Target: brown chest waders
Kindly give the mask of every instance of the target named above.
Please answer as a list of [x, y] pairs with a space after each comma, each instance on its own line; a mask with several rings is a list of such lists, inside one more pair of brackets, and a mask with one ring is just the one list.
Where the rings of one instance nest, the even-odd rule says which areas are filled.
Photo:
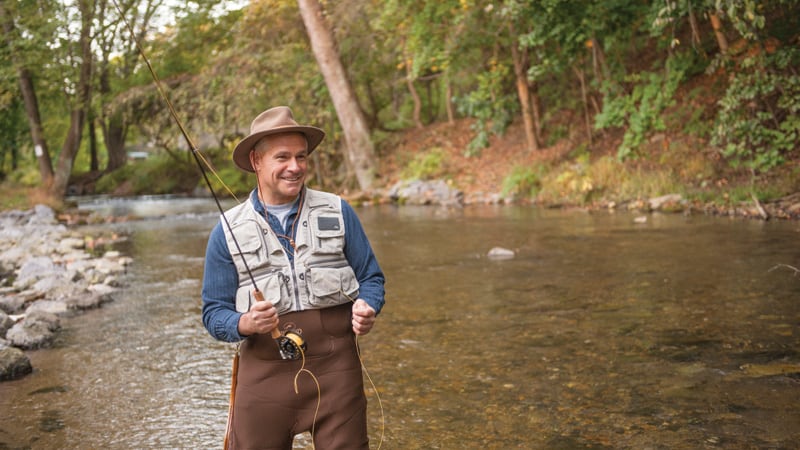
[[307, 344], [304, 367], [314, 375], [319, 383], [319, 389], [309, 374], [301, 373], [297, 378], [298, 394], [294, 387], [295, 377], [303, 366], [303, 360], [286, 360], [270, 335], [256, 335], [249, 337], [241, 344], [238, 365], [238, 374], [232, 394], [235, 398], [229, 418], [231, 449], [291, 449], [293, 436], [313, 429], [315, 448], [320, 450], [335, 449], [368, 449], [366, 418], [366, 404], [361, 367], [351, 323], [352, 305], [348, 303], [326, 309], [287, 313], [281, 316], [279, 328], [284, 336], [288, 330], [302, 337]]

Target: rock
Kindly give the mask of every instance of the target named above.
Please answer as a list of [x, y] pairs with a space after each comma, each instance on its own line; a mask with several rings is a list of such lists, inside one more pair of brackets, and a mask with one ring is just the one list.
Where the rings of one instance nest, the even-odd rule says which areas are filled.
[[[133, 260], [114, 251], [109, 251], [100, 259], [88, 252], [97, 248], [90, 248], [89, 242], [96, 243], [93, 237], [76, 237], [65, 225], [58, 223], [52, 208], [38, 204], [33, 210], [0, 212], [0, 281], [3, 285], [0, 292], [0, 347], [27, 349], [41, 348], [51, 345], [60, 326], [60, 318], [88, 308], [94, 308], [112, 299], [111, 295], [121, 283], [118, 276]], [[104, 246], [113, 242], [102, 241]], [[19, 373], [21, 369], [14, 369], [14, 373]]]
[[8, 314], [17, 314], [23, 311], [29, 303], [39, 299], [44, 298], [44, 293], [39, 291], [26, 290], [26, 291], [4, 296], [0, 300], [0, 310], [1, 310]]
[[58, 248], [61, 254], [67, 254], [73, 252], [71, 251], [83, 249], [85, 246], [85, 240], [73, 237], [68, 237], [63, 239], [59, 243]]
[[663, 196], [652, 198], [648, 200], [649, 207], [654, 210], [658, 210], [662, 208], [665, 204], [670, 203], [678, 203], [682, 201], [681, 195], [677, 194], [669, 194]]
[[48, 206], [39, 204], [33, 207], [33, 215], [29, 219], [27, 225], [51, 225], [57, 223], [54, 211]]
[[8, 330], [13, 326], [15, 322], [9, 315], [4, 312], [0, 311], [0, 338], [3, 338]]
[[52, 300], [40, 300], [32, 304], [27, 308], [25, 313], [27, 317], [31, 317], [32, 313], [41, 311], [59, 316], [62, 316], [66, 314], [68, 310], [67, 305], [64, 301]]
[[495, 247], [490, 249], [487, 255], [488, 259], [496, 260], [513, 259], [515, 256], [515, 252], [512, 250], [500, 247]]
[[441, 180], [426, 181], [420, 180], [413, 180], [409, 181], [400, 181], [390, 188], [388, 195], [392, 201], [405, 204], [416, 205], [428, 205], [459, 206], [463, 205], [464, 200], [464, 196], [462, 191], [450, 187], [445, 181]]
[[50, 346], [54, 340], [55, 332], [58, 328], [54, 330], [51, 322], [32, 319], [31, 317], [26, 317], [25, 320], [14, 325], [6, 334], [6, 338], [13, 346], [25, 349], [36, 349]]
[[21, 290], [32, 286], [36, 281], [49, 276], [61, 276], [64, 272], [64, 268], [56, 266], [51, 258], [47, 256], [37, 256], [25, 260], [17, 273], [17, 277], [14, 283], [14, 287]]
[[65, 300], [64, 302], [69, 310], [82, 310], [96, 308], [100, 306], [103, 303], [111, 301], [111, 297], [109, 293], [91, 292], [87, 292], [80, 295], [76, 295]]
[[19, 349], [0, 344], [0, 381], [13, 380], [19, 378], [32, 372], [32, 366], [29, 358]]

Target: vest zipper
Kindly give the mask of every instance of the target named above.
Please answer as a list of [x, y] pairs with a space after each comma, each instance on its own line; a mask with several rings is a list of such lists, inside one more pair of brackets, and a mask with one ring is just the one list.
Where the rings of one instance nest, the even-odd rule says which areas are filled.
[[300, 297], [299, 288], [299, 284], [297, 281], [297, 274], [294, 262], [294, 259], [291, 264], [292, 282], [294, 290], [294, 306], [293, 311], [300, 311], [301, 309]]

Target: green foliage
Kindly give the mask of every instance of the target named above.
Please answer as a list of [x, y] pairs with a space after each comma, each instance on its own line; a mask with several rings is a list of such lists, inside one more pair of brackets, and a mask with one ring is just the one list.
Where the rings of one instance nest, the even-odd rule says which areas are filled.
[[[218, 178], [209, 173], [209, 180], [215, 192], [218, 196], [223, 197], [230, 195], [228, 189], [237, 197], [241, 198], [249, 193], [254, 188], [255, 179], [253, 175], [245, 172], [235, 167], [231, 163], [227, 163], [223, 168], [217, 170]], [[198, 180], [198, 188], [207, 190], [207, 186], [204, 179]]]
[[426, 151], [415, 155], [402, 171], [400, 176], [405, 180], [429, 180], [442, 176], [446, 171], [446, 152], [440, 148], [436, 147]]
[[[412, 79], [427, 121], [441, 120], [451, 101], [461, 116], [473, 118], [473, 139], [464, 150], [467, 156], [478, 156], [494, 135], [502, 134], [520, 111], [511, 54], [512, 45], [523, 52], [529, 84], [539, 98], [547, 146], [574, 136], [583, 109], [592, 115], [597, 129], [619, 128], [625, 133], [617, 154], [619, 160], [634, 159], [653, 132], [683, 132], [714, 140], [731, 164], [766, 172], [795, 156], [800, 135], [799, 107], [798, 0], [679, 0], [664, 2], [537, 0], [388, 0], [384, 2], [356, 0], [341, 2], [322, 2], [349, 79], [373, 130], [393, 131], [414, 125], [410, 118], [415, 104], [405, 82]], [[343, 136], [327, 87], [311, 51], [296, 2], [284, 0], [255, 0], [239, 11], [228, 10], [223, 3], [207, 0], [171, 4], [131, 1], [126, 15], [145, 30], [142, 43], [191, 137], [220, 142], [223, 136], [245, 134], [251, 119], [269, 105], [289, 103], [302, 121], [321, 125], [328, 133], [320, 170], [327, 170], [325, 179], [335, 179], [345, 161], [336, 149]], [[0, 43], [0, 130], [4, 140], [2, 171], [8, 172], [10, 148], [21, 149], [20, 167], [11, 177], [38, 180], [26, 129], [19, 125], [24, 116], [16, 91], [18, 68], [33, 68], [46, 141], [55, 156], [67, 132], [77, 73], [79, 11], [75, 2], [21, 0], [3, 3], [16, 28]], [[164, 148], [174, 147], [179, 135], [113, 8], [96, 19], [91, 48], [111, 57], [97, 65], [93, 85], [94, 117], [107, 127], [113, 119], [130, 143], [145, 142]], [[564, 168], [553, 184], [584, 198], [593, 198], [606, 190], [600, 167], [612, 167], [608, 160], [599, 165], [580, 160], [578, 166]], [[132, 191], [163, 190], [172, 177], [148, 160], [102, 181], [119, 189], [124, 182]], [[549, 176], [534, 168], [515, 168], [503, 188], [522, 195]], [[438, 176], [444, 164], [434, 149], [416, 158], [406, 170], [421, 176]], [[716, 13], [731, 44], [731, 54], [715, 58], [714, 38], [706, 15]], [[219, 174], [239, 194], [252, 188], [247, 175], [226, 164]], [[692, 160], [692, 177], [709, 178], [709, 169]], [[87, 168], [86, 141], [75, 161], [77, 171]], [[691, 41], [690, 17], [698, 18], [700, 42]], [[688, 96], [679, 91], [694, 76], [700, 88]], [[151, 25], [156, 17], [172, 21], [156, 33]], [[722, 91], [718, 112], [703, 107]], [[152, 172], [145, 181], [138, 181], [140, 171]], [[720, 84], [708, 90], [711, 80]], [[713, 61], [705, 75], [700, 72]]]
[[664, 72], [649, 72], [645, 71], [629, 75], [624, 80], [632, 86], [630, 93], [625, 95], [614, 95], [614, 90], [608, 89], [602, 112], [595, 117], [595, 128], [600, 129], [615, 127], [626, 127], [622, 143], [618, 149], [617, 156], [621, 161], [636, 156], [636, 151], [650, 133], [654, 131], [662, 131], [666, 128], [662, 114], [665, 109], [674, 104], [674, 95], [684, 77], [689, 66], [687, 58], [669, 58], [667, 62]]
[[533, 166], [524, 166], [518, 165], [513, 168], [510, 174], [503, 179], [502, 186], [502, 196], [512, 195], [530, 199], [535, 199], [542, 185], [542, 179], [547, 171], [547, 167], [542, 164], [537, 164]]
[[191, 164], [184, 162], [178, 162], [173, 158], [167, 155], [154, 155], [142, 161], [131, 162], [110, 174], [106, 175], [99, 180], [96, 187], [97, 193], [114, 193], [124, 195], [154, 195], [176, 193], [190, 193], [195, 187], [200, 176], [197, 168]]
[[712, 144], [721, 146], [723, 154], [736, 166], [742, 166], [759, 171], [765, 171], [782, 164], [787, 154], [798, 149], [800, 138], [800, 76], [796, 70], [800, 63], [800, 49], [787, 47], [777, 49], [772, 55], [760, 50], [753, 55], [745, 56], [731, 76], [729, 87], [719, 102], [720, 108], [715, 125]]
[[478, 74], [477, 79], [478, 84], [476, 89], [462, 97], [456, 98], [456, 104], [460, 113], [478, 119], [473, 123], [472, 128], [477, 134], [469, 144], [465, 152], [465, 156], [470, 157], [478, 156], [483, 148], [488, 146], [490, 134], [502, 134], [510, 124], [519, 108], [513, 92], [509, 92], [503, 87], [509, 84], [511, 69], [506, 65], [492, 61], [489, 70]]

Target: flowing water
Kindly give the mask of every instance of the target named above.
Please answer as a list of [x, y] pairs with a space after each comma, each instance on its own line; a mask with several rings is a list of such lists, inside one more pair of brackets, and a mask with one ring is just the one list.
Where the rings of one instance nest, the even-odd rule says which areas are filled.
[[[372, 448], [391, 449], [532, 448], [549, 449], [798, 448], [800, 428], [800, 272], [800, 223], [655, 214], [638, 224], [632, 215], [486, 206], [455, 209], [380, 206], [357, 209], [387, 276], [387, 304], [373, 332], [360, 340], [365, 365], [378, 393], [367, 383]], [[28, 352], [36, 371], [20, 380], [0, 384], [0, 448], [81, 449], [220, 448], [225, 427], [232, 345], [215, 342], [201, 326], [199, 296], [206, 236], [216, 220], [211, 200], [142, 199], [125, 201], [105, 200], [83, 205], [100, 211], [145, 216], [140, 220], [107, 226], [131, 236], [120, 248], [135, 259], [114, 302], [65, 321], [55, 348]], [[491, 260], [486, 253], [496, 245], [516, 251], [514, 259]], [[296, 446], [309, 447], [307, 435]]]

